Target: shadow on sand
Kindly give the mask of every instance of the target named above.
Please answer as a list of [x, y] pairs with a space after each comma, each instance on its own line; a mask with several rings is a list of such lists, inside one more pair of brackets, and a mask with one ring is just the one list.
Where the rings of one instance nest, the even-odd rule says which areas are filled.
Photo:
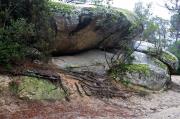
[[172, 82], [171, 85], [171, 89], [170, 90], [177, 92], [179, 92], [180, 94], [180, 84], [178, 84], [174, 82]]

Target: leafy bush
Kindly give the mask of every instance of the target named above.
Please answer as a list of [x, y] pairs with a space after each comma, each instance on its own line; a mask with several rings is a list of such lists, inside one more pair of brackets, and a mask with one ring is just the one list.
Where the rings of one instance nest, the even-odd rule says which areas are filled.
[[19, 19], [15, 21], [13, 20], [10, 21], [10, 25], [3, 28], [0, 28], [0, 60], [0, 64], [11, 63], [15, 62], [16, 61], [24, 58], [27, 47], [31, 46], [29, 44], [30, 40], [30, 36], [34, 36], [33, 25], [34, 24], [29, 24], [23, 19]]
[[1, 0], [0, 9], [0, 64], [4, 64], [18, 62], [16, 61], [21, 60], [28, 56], [29, 51], [28, 50], [33, 48], [38, 50], [43, 53], [42, 54], [43, 56], [49, 54], [50, 50], [49, 51], [51, 41], [54, 37], [54, 31], [52, 27], [51, 26], [50, 21], [51, 17], [49, 5], [48, 5], [49, 0]]

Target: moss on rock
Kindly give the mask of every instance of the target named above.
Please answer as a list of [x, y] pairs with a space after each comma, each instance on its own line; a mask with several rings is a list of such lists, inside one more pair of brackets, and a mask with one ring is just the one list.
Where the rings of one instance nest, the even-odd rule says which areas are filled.
[[143, 73], [147, 75], [150, 74], [149, 67], [147, 64], [127, 64], [129, 65], [125, 65], [125, 69], [126, 68], [128, 72], [132, 72]]
[[177, 58], [175, 56], [171, 55], [167, 52], [163, 52], [161, 57], [163, 57], [161, 58], [167, 61], [171, 61], [174, 62], [172, 61], [176, 62]]
[[17, 94], [20, 98], [24, 99], [41, 100], [60, 100], [64, 98], [65, 96], [64, 92], [61, 88], [57, 87], [54, 85], [49, 81], [41, 79], [29, 77], [22, 77], [19, 79], [17, 79], [10, 84], [10, 90]]
[[111, 76], [116, 79], [118, 77], [120, 76], [118, 75], [123, 75], [129, 72], [130, 73], [139, 73], [147, 75], [150, 75], [150, 70], [148, 65], [146, 64], [120, 64], [120, 65], [114, 68], [109, 71]]
[[126, 17], [131, 23], [134, 27], [139, 25], [140, 24], [140, 20], [139, 19], [135, 14], [130, 11], [129, 11], [125, 9], [119, 8], [116, 10], [124, 14]]
[[[132, 85], [131, 86], [131, 87], [136, 86], [141, 87], [145, 89], [152, 90], [159, 90], [163, 89], [166, 84], [166, 82], [170, 80], [170, 75], [165, 73], [167, 73], [167, 67], [166, 69], [162, 69], [158, 67], [157, 68], [148, 64], [124, 64], [122, 68], [122, 66], [118, 68], [114, 68], [111, 73], [111, 75], [115, 80], [119, 81], [126, 86]], [[164, 66], [164, 64], [159, 61], [160, 62], [155, 62], [160, 64], [158, 65], [162, 65], [163, 68]]]
[[166, 65], [162, 62], [159, 60], [155, 58], [153, 58], [152, 61], [158, 66], [163, 69], [167, 69], [167, 65]]

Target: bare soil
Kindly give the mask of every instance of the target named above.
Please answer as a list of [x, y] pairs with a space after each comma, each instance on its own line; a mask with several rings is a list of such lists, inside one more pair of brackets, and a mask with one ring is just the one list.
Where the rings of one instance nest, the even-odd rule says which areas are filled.
[[65, 100], [61, 101], [35, 101], [23, 100], [19, 99], [11, 93], [7, 91], [0, 93], [0, 119], [92, 119], [149, 119], [179, 119], [180, 115], [180, 76], [172, 76], [172, 82], [173, 80], [172, 88], [166, 91], [150, 94], [145, 96], [133, 95], [127, 99], [119, 98], [99, 98], [91, 96], [87, 96], [83, 95], [82, 96], [78, 95], [77, 90], [74, 84], [79, 82], [76, 80], [70, 80], [66, 77], [67, 80], [63, 82], [71, 88], [71, 94], [69, 102]]

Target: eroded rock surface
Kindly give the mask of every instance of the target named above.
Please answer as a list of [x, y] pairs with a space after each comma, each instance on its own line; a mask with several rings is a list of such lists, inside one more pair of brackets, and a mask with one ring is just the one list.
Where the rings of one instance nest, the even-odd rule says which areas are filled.
[[102, 49], [107, 48], [118, 47], [125, 41], [127, 42], [131, 40], [135, 37], [138, 37], [139, 35], [142, 31], [142, 27], [137, 16], [127, 10], [114, 8], [107, 9], [102, 7], [94, 8], [80, 7], [59, 3], [59, 7], [61, 7], [61, 8], [54, 11], [54, 21], [56, 32], [56, 37], [53, 43], [52, 44], [52, 49], [55, 49], [54, 50], [53, 54], [60, 55], [69, 53], [70, 54], [94, 48], [98, 48]]
[[[179, 62], [176, 56], [164, 49], [159, 49], [153, 44], [148, 42], [142, 41], [136, 41], [134, 44], [134, 49], [139, 52], [145, 53], [151, 55], [155, 57], [164, 63], [164, 64], [168, 65], [169, 69], [172, 73], [176, 71], [178, 68], [179, 63], [177, 62]], [[158, 51], [159, 50], [161, 51]]]
[[127, 69], [125, 73], [125, 74], [118, 76], [123, 78], [122, 79], [122, 80], [128, 82], [132, 83], [132, 84], [141, 86], [147, 88], [151, 90], [158, 90], [163, 89], [166, 85], [167, 82], [170, 82], [170, 76], [169, 71], [167, 66], [159, 60], [153, 57], [143, 53], [139, 52], [135, 52], [131, 55], [135, 57], [134, 58], [131, 64], [125, 66]]
[[93, 72], [101, 75], [106, 74], [107, 70], [109, 70], [108, 62], [110, 62], [110, 59], [114, 54], [98, 50], [89, 50], [91, 51], [84, 52], [82, 53], [69, 56], [64, 56], [56, 57], [52, 58], [52, 63], [58, 67], [58, 68], [67, 70], [72, 71], [82, 72], [85, 71]]

